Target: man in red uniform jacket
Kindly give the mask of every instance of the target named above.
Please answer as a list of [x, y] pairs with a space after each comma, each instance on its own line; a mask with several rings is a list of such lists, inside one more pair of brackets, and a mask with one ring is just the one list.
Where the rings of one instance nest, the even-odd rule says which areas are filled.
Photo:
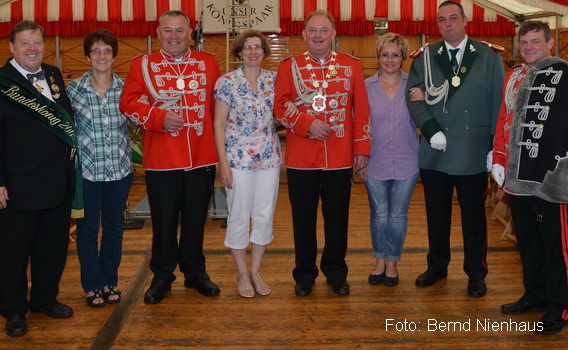
[[566, 136], [568, 129], [566, 114], [568, 106], [568, 62], [550, 55], [554, 42], [548, 23], [540, 21], [525, 21], [519, 29], [519, 47], [526, 64], [514, 68], [506, 77], [503, 94], [504, 98], [498, 118], [494, 144], [492, 173], [497, 183], [510, 195], [509, 201], [523, 268], [524, 294], [518, 301], [502, 305], [501, 311], [512, 316], [533, 311], [546, 311], [535, 330], [539, 334], [552, 334], [560, 332], [568, 323], [568, 143]]
[[[150, 267], [154, 275], [151, 285], [145, 295], [144, 302], [152, 304], [160, 302], [176, 277], [173, 273], [177, 263], [185, 277], [185, 286], [198, 289], [200, 293], [209, 296], [216, 296], [221, 291], [207, 276], [203, 248], [204, 225], [215, 176], [215, 165], [218, 161], [212, 127], [213, 89], [220, 72], [216, 59], [209, 54], [188, 49], [191, 33], [189, 18], [181, 11], [170, 11], [161, 16], [157, 32], [161, 45], [161, 50], [135, 60], [126, 78], [119, 109], [135, 124], [142, 127], [144, 148], [143, 165], [146, 171], [146, 184], [151, 211], [153, 230], [152, 256]], [[177, 228], [181, 210], [181, 229], [179, 246], [177, 240]], [[150, 105], [141, 103], [138, 98], [143, 95], [149, 96]]]
[[[317, 207], [321, 195], [322, 211], [325, 222], [325, 243], [320, 267], [335, 292], [340, 295], [349, 294], [349, 285], [346, 280], [348, 269], [345, 260], [347, 245], [348, 216], [351, 186], [352, 166], [356, 172], [366, 166], [370, 155], [369, 120], [369, 109], [362, 70], [356, 58], [332, 51], [332, 43], [336, 35], [333, 17], [323, 11], [314, 11], [306, 18], [303, 36], [310, 50], [306, 53], [286, 59], [279, 67], [275, 88], [275, 101], [274, 114], [286, 129], [286, 163], [293, 222], [296, 259], [296, 265], [293, 274], [296, 284], [295, 292], [299, 297], [311, 294], [313, 284], [318, 274], [316, 263], [317, 250], [316, 231]], [[290, 100], [296, 104], [300, 113], [285, 117], [285, 102]]]

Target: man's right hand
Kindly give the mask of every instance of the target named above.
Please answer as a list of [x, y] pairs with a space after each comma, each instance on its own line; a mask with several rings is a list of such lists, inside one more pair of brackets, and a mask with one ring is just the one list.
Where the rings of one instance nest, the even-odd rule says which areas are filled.
[[184, 123], [183, 118], [179, 115], [170, 111], [168, 111], [165, 116], [163, 123], [163, 129], [167, 131], [168, 132], [173, 133], [179, 131], [182, 127]]
[[9, 200], [7, 188], [5, 187], [0, 187], [0, 209], [3, 209], [7, 207], [7, 201]]
[[491, 173], [494, 179], [500, 187], [502, 187], [504, 180], [504, 175], [505, 173], [504, 168], [502, 165], [498, 164], [494, 164], [492, 167], [492, 169]]
[[322, 121], [318, 119], [314, 119], [314, 120], [311, 124], [308, 130], [308, 134], [314, 138], [319, 140], [323, 140], [330, 136], [330, 129], [325, 122]]
[[445, 151], [447, 143], [446, 138], [442, 131], [439, 131], [435, 134], [434, 134], [430, 140], [431, 147], [436, 150], [438, 150]]

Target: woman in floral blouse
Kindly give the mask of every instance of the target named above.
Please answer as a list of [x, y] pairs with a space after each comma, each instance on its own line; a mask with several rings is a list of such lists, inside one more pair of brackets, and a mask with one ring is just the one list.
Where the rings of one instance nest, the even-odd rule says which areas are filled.
[[[112, 33], [104, 28], [88, 33], [84, 40], [84, 53], [92, 68], [77, 79], [70, 82], [67, 91], [75, 113], [75, 120], [78, 139], [78, 149], [82, 165], [85, 217], [77, 220], [77, 250], [81, 268], [81, 283], [86, 295], [87, 304], [92, 307], [102, 307], [106, 304], [114, 304], [120, 302], [120, 293], [116, 288], [118, 280], [118, 269], [121, 260], [124, 213], [126, 202], [133, 178], [133, 170], [127, 119], [119, 112], [119, 102], [125, 81], [112, 72], [112, 65], [118, 52], [118, 41]], [[98, 244], [99, 224], [102, 223], [102, 231], [100, 249]]]
[[[256, 292], [261, 295], [271, 294], [271, 287], [261, 279], [260, 270], [266, 246], [273, 238], [272, 232], [273, 218], [278, 192], [281, 157], [280, 145], [273, 118], [274, 84], [276, 73], [261, 68], [262, 60], [271, 53], [267, 40], [258, 30], [247, 30], [239, 35], [233, 42], [232, 55], [244, 61], [242, 66], [218, 79], [215, 88], [215, 117], [214, 122], [215, 136], [220, 168], [220, 180], [226, 186], [229, 215], [227, 223], [227, 232], [224, 244], [230, 248], [237, 268], [237, 292], [243, 297], [253, 297]], [[248, 243], [252, 241], [252, 258], [250, 271], [247, 264], [246, 251]], [[296, 107], [290, 102], [288, 108], [289, 113], [295, 113]], [[252, 230], [249, 229], [249, 222], [252, 217]]]

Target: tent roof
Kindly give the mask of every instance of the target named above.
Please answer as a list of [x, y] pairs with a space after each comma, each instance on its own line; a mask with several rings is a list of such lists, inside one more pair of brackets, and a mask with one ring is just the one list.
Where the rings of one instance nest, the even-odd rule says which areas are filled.
[[[471, 0], [476, 4], [494, 11], [501, 15], [519, 22], [529, 19], [538, 19], [548, 21], [552, 28], [561, 27], [568, 27], [568, 0]], [[556, 23], [556, 16], [562, 16], [562, 23]]]

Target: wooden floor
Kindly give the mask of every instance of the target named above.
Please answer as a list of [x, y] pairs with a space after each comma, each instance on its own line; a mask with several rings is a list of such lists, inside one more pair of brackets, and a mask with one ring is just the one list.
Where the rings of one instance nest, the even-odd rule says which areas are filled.
[[[312, 296], [296, 297], [291, 272], [294, 265], [293, 242], [286, 179], [282, 176], [274, 230], [275, 241], [269, 245], [263, 269], [263, 277], [274, 289], [270, 296], [245, 299], [236, 294], [235, 279], [236, 273], [229, 250], [223, 246], [225, 231], [220, 220], [207, 220], [205, 247], [209, 275], [222, 289], [221, 296], [205, 297], [183, 286], [183, 276], [178, 272], [178, 279], [160, 305], [143, 304], [143, 296], [152, 276], [148, 267], [151, 239], [151, 222], [147, 220], [143, 229], [125, 231], [122, 263], [120, 267], [119, 289], [123, 291], [123, 302], [100, 309], [88, 308], [79, 281], [79, 266], [75, 245], [71, 243], [66, 269], [61, 282], [59, 299], [74, 308], [74, 317], [62, 320], [51, 319], [44, 315], [28, 314], [29, 333], [19, 338], [11, 338], [4, 334], [0, 335], [0, 349], [269, 349], [336, 349], [425, 348], [505, 348], [565, 348], [568, 337], [568, 329], [558, 335], [542, 336], [530, 331], [517, 330], [514, 326], [532, 329], [540, 314], [509, 316], [498, 311], [501, 304], [514, 301], [522, 294], [521, 267], [515, 243], [499, 240], [504, 225], [496, 221], [488, 221], [489, 241], [488, 260], [490, 271], [487, 277], [488, 295], [478, 299], [469, 297], [466, 292], [467, 278], [462, 269], [463, 258], [458, 206], [454, 204], [453, 234], [452, 239], [453, 255], [448, 278], [428, 288], [415, 287], [414, 280], [424, 270], [427, 250], [425, 214], [422, 185], [418, 184], [412, 198], [407, 239], [399, 267], [400, 283], [397, 287], [370, 286], [367, 277], [374, 264], [369, 233], [369, 211], [364, 185], [356, 182], [352, 191], [348, 260], [351, 291], [350, 296], [336, 296], [321, 276], [317, 279]], [[144, 194], [144, 178], [137, 174], [129, 202], [133, 206]]]

